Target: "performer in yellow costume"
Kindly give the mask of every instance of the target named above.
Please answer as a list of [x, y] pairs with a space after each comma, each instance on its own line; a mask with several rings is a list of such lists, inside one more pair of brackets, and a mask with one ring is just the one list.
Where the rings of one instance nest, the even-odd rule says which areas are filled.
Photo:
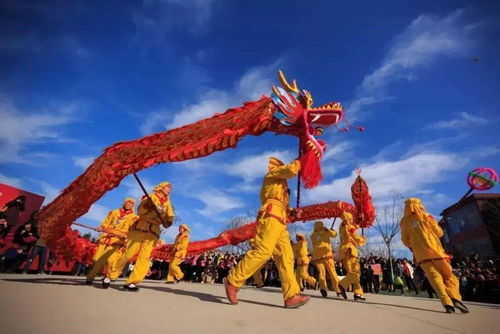
[[310, 263], [307, 242], [305, 235], [300, 233], [296, 233], [296, 239], [297, 243], [293, 245], [296, 259], [297, 261], [296, 273], [296, 278], [298, 283], [301, 290], [305, 290], [304, 289], [303, 281], [306, 281], [310, 287], [315, 287], [316, 283], [316, 279], [309, 275], [308, 271], [309, 263]]
[[340, 258], [347, 273], [345, 277], [339, 282], [339, 288], [344, 299], [347, 299], [346, 291], [352, 283], [354, 290], [354, 300], [367, 300], [363, 296], [363, 291], [360, 284], [360, 274], [361, 274], [358, 256], [358, 247], [359, 247], [365, 244], [365, 237], [357, 235], [358, 226], [354, 221], [351, 213], [344, 211], [341, 216], [342, 222], [340, 226], [340, 241], [339, 252]]
[[179, 233], [176, 238], [173, 246], [174, 248], [174, 253], [172, 259], [170, 260], [168, 276], [167, 275], [166, 283], [173, 283], [176, 281], [180, 281], [184, 277], [184, 273], [182, 271], [179, 266], [186, 257], [189, 241], [189, 235], [191, 231], [186, 224], [182, 224], [179, 228]]
[[[122, 255], [120, 249], [125, 246], [125, 240], [130, 227], [138, 218], [134, 213], [135, 200], [132, 198], [126, 198], [123, 204], [122, 208], [111, 211], [109, 213], [98, 229], [98, 231], [102, 232], [97, 241], [98, 246], [94, 255], [93, 260], [92, 268], [88, 274], [86, 280], [86, 285], [91, 285], [95, 277], [102, 272], [106, 264], [108, 271]], [[110, 283], [109, 278], [103, 278], [103, 287], [108, 288]]]
[[285, 308], [294, 308], [302, 306], [309, 301], [309, 297], [300, 295], [300, 289], [294, 274], [294, 257], [286, 225], [289, 214], [293, 214], [289, 207], [289, 192], [287, 180], [297, 175], [300, 170], [300, 162], [297, 160], [288, 165], [284, 165], [278, 158], [270, 158], [267, 173], [264, 178], [260, 195], [262, 206], [258, 213], [255, 241], [255, 247], [247, 252], [243, 259], [232, 269], [224, 282], [227, 296], [231, 304], [237, 304], [237, 293], [246, 280], [267, 262], [272, 256], [278, 268], [281, 281]]
[[455, 306], [463, 313], [468, 313], [469, 311], [463, 303], [459, 290], [459, 281], [453, 273], [450, 263], [450, 257], [444, 250], [439, 239], [443, 236], [443, 231], [436, 221], [425, 209], [420, 199], [416, 198], [409, 198], [405, 203], [405, 208], [403, 217], [401, 221], [401, 233], [402, 241], [412, 252], [418, 264], [424, 271], [431, 285], [439, 297], [447, 313], [455, 313]]
[[312, 257], [319, 274], [319, 279], [320, 291], [323, 297], [327, 297], [327, 291], [326, 274], [327, 272], [332, 282], [333, 288], [337, 295], [337, 296], [341, 296], [338, 284], [339, 280], [335, 269], [335, 265], [330, 238], [335, 238], [337, 234], [336, 230], [325, 228], [322, 221], [317, 221], [314, 225], [314, 230], [310, 237], [313, 245], [313, 252]]
[[137, 284], [141, 282], [148, 272], [150, 265], [150, 255], [160, 235], [160, 224], [167, 228], [172, 225], [174, 217], [174, 212], [170, 201], [171, 185], [167, 182], [162, 182], [154, 188], [154, 192], [148, 197], [144, 196], [139, 204], [138, 211], [139, 218], [130, 228], [128, 235], [125, 253], [121, 258], [117, 260], [109, 275], [110, 280], [116, 280], [122, 271], [123, 267], [132, 259], [137, 255], [135, 266], [124, 287], [125, 290], [134, 291], [138, 290]]
[[[262, 266], [252, 275], [253, 282], [257, 288], [261, 288], [265, 285], [264, 284], [265, 277], [262, 277], [262, 269], [266, 266], [267, 262]], [[252, 248], [256, 247], [255, 246], [255, 239], [253, 238], [249, 240], [249, 243]]]

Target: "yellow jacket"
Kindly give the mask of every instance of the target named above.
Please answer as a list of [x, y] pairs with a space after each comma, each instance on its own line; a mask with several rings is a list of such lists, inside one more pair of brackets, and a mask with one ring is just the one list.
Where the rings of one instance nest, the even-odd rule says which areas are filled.
[[439, 238], [443, 236], [443, 230], [439, 227], [437, 222], [430, 214], [426, 212], [420, 200], [415, 198], [411, 198], [406, 201], [405, 212], [401, 222], [401, 236], [403, 244], [412, 251], [417, 262], [421, 262], [425, 260], [434, 259], [441, 259], [450, 258], [443, 248]]
[[300, 170], [300, 162], [297, 160], [287, 165], [278, 166], [270, 169], [264, 178], [260, 194], [260, 197], [262, 205], [259, 211], [259, 218], [263, 218], [272, 217], [278, 220], [284, 224], [286, 224], [289, 210], [289, 190], [287, 180], [297, 175]]
[[189, 241], [189, 233], [187, 232], [183, 232], [178, 234], [175, 240], [174, 245], [174, 257], [179, 259], [183, 259], [186, 258]]
[[335, 230], [326, 228], [323, 226], [323, 222], [319, 221], [314, 224], [314, 230], [310, 237], [312, 242], [313, 248], [313, 255], [312, 253], [313, 260], [319, 260], [323, 258], [333, 257], [332, 248], [330, 238], [334, 238], [337, 236], [337, 232]]
[[[139, 220], [132, 226], [132, 230], [151, 233], [159, 237], [160, 233], [160, 228], [161, 222], [156, 211], [147, 197], [143, 197], [139, 205], [138, 210]], [[149, 196], [160, 212], [163, 222], [173, 222], [174, 216], [174, 212], [169, 198], [163, 198], [157, 191]]]
[[309, 259], [308, 252], [308, 248], [307, 241], [305, 240], [301, 240], [294, 244], [294, 251], [298, 266], [299, 265], [308, 265], [310, 261]]
[[[106, 230], [113, 234], [124, 235], [122, 236], [126, 237], [130, 227], [133, 223], [137, 221], [138, 216], [134, 214], [133, 210], [127, 212], [122, 209], [116, 209], [111, 211], [110, 211], [106, 218], [102, 222], [100, 226], [101, 229]], [[118, 243], [123, 243], [124, 239], [119, 238], [111, 235], [105, 232], [104, 232], [99, 236], [98, 241], [105, 244], [110, 245]]]
[[340, 236], [339, 254], [342, 259], [350, 257], [358, 257], [359, 253], [357, 248], [365, 244], [365, 237], [358, 235], [357, 230], [358, 228], [355, 224], [341, 223], [339, 232]]

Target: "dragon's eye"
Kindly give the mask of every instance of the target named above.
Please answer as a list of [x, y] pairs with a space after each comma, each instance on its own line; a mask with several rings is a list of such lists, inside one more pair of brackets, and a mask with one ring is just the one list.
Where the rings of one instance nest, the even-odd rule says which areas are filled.
[[319, 127], [315, 129], [315, 135], [318, 135], [319, 136], [323, 134], [324, 132], [323, 128], [321, 127]]

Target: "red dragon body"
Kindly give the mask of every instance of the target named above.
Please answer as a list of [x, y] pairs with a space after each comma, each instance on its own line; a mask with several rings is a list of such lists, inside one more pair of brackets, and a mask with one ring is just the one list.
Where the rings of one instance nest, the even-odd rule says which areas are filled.
[[[246, 103], [240, 107], [230, 109], [223, 113], [182, 127], [146, 136], [139, 139], [117, 143], [109, 147], [76, 179], [56, 198], [40, 211], [38, 218], [41, 229], [41, 234], [50, 248], [66, 258], [80, 258], [88, 255], [83, 249], [87, 249], [69, 229], [73, 222], [88, 211], [93, 203], [97, 201], [108, 191], [118, 186], [123, 179], [128, 175], [161, 163], [182, 161], [208, 156], [214, 152], [234, 147], [244, 136], [251, 135], [258, 136], [269, 131], [277, 134], [297, 136], [300, 140], [302, 149], [301, 153], [303, 169], [301, 173], [305, 188], [315, 187], [321, 179], [320, 161], [326, 146], [323, 141], [316, 139], [326, 127], [337, 124], [343, 117], [342, 106], [337, 101], [317, 108], [312, 108], [312, 97], [308, 91], [299, 91], [295, 79], [291, 86], [280, 71], [279, 76], [283, 88], [273, 87], [272, 97], [263, 96], [260, 100]], [[326, 203], [311, 209], [310, 219], [329, 217], [318, 213], [334, 210], [335, 205]], [[214, 245], [220, 244], [222, 239], [234, 244], [238, 239], [226, 234], [218, 237]], [[244, 231], [244, 240], [251, 234], [252, 226], [248, 226]], [[351, 208], [356, 213], [357, 204]], [[363, 217], [369, 225], [369, 218]], [[192, 243], [191, 247], [195, 248], [197, 243]]]

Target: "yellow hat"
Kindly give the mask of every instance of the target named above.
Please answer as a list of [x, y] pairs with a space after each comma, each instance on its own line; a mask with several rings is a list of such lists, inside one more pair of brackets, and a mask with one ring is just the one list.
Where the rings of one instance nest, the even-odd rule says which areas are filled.
[[341, 217], [340, 217], [343, 222], [352, 222], [353, 218], [352, 214], [350, 212], [344, 211], [343, 211], [341, 215]]
[[324, 225], [322, 221], [316, 221], [314, 224], [314, 230], [320, 230], [324, 228]]
[[277, 158], [273, 157], [270, 157], [269, 160], [268, 169], [271, 170], [277, 167], [283, 166], [285, 164], [282, 161]]
[[131, 197], [127, 197], [126, 199], [125, 197], [124, 203], [131, 202], [135, 205], [136, 204], [136, 200], [135, 199]]
[[186, 231], [189, 233], [191, 233], [191, 231], [187, 225], [188, 224], [182, 224], [181, 227]]
[[170, 183], [165, 181], [160, 183], [154, 188], [154, 192], [156, 192], [160, 191], [163, 187], [168, 186], [172, 187], [171, 186]]

